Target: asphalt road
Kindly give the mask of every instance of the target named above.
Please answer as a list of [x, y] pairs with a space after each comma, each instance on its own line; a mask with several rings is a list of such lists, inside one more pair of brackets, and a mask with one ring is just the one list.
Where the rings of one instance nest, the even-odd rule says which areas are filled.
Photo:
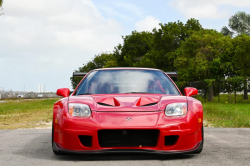
[[117, 165], [131, 166], [178, 165], [176, 166], [189, 165], [220, 165], [218, 166], [227, 165], [250, 165], [250, 128], [244, 128], [234, 129], [232, 128], [205, 128], [205, 142], [203, 151], [197, 155], [163, 155], [141, 154], [118, 154], [86, 155], [71, 155], [55, 156], [51, 149], [51, 129], [29, 129], [7, 130], [0, 130], [0, 166], [16, 165], [19, 166], [26, 165], [59, 165], [61, 166], [66, 165], [99, 166], [119, 166]]

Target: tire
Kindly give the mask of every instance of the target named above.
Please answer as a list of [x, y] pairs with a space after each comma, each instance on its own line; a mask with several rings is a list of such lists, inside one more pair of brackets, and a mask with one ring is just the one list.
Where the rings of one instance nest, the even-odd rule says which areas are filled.
[[54, 130], [53, 121], [52, 124], [52, 149], [54, 154], [57, 155], [62, 155], [63, 153], [56, 151], [53, 149], [54, 139]]
[[204, 133], [203, 124], [202, 126], [202, 130], [201, 128], [202, 132], [202, 141], [199, 147], [196, 151], [192, 152], [192, 154], [197, 154], [201, 153], [203, 149], [204, 139]]

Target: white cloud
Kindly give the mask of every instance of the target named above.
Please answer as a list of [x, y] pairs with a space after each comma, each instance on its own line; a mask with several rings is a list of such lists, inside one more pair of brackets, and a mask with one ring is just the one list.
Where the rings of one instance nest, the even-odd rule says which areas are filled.
[[231, 0], [183, 0], [169, 0], [168, 4], [173, 7], [180, 11], [186, 18], [192, 18], [201, 19], [205, 18], [210, 19], [216, 19], [227, 18], [231, 15], [225, 10], [227, 9], [220, 7], [224, 5], [225, 5], [241, 7], [250, 7], [250, 1], [248, 0], [237, 0], [239, 1]]
[[137, 31], [152, 31], [154, 27], [155, 28], [159, 28], [159, 26], [160, 20], [157, 19], [152, 16], [148, 16], [142, 20], [139, 21], [135, 23], [135, 24]]
[[213, 0], [212, 2], [216, 3], [220, 5], [229, 5], [239, 7], [250, 7], [250, 1], [248, 0], [236, 0], [238, 1], [234, 0], [218, 0], [220, 1]]
[[[0, 42], [1, 49], [0, 58], [0, 69], [1, 87], [16, 89], [20, 89], [17, 84], [26, 85], [27, 89], [37, 90], [37, 85], [42, 83], [46, 85], [47, 89], [55, 90], [56, 87], [70, 87], [70, 82], [69, 78], [74, 70], [81, 66], [87, 61], [91, 60], [95, 55], [104, 51], [112, 51], [115, 45], [121, 42], [121, 32], [123, 27], [114, 20], [104, 18], [98, 10], [90, 0], [22, 0], [9, 0], [4, 2], [5, 15], [0, 16], [0, 31], [1, 35]], [[33, 81], [28, 81], [31, 77]]]

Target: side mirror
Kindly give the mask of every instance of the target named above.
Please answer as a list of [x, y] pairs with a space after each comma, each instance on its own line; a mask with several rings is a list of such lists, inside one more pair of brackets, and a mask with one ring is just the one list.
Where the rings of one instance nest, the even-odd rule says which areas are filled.
[[56, 94], [59, 96], [68, 97], [70, 94], [70, 90], [67, 88], [62, 88], [58, 89]]
[[198, 90], [195, 88], [191, 87], [188, 87], [184, 88], [185, 97], [186, 96], [188, 97], [193, 96], [198, 94]]

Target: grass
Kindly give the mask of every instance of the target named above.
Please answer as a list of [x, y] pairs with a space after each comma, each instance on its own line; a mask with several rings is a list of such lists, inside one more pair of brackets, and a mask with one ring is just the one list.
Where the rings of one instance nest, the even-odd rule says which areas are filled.
[[[237, 103], [233, 103], [235, 102], [233, 94], [230, 102], [228, 99], [228, 95], [224, 94], [220, 95], [220, 96], [220, 102], [218, 102], [218, 97], [215, 97], [213, 102], [208, 101], [210, 102], [204, 100], [201, 96], [196, 96], [195, 98], [201, 101], [203, 106], [204, 116], [204, 120], [206, 120], [211, 126], [218, 127], [233, 127], [231, 128], [238, 127], [250, 127], [250, 100], [246, 100], [243, 99], [243, 95], [236, 95]], [[249, 98], [250, 99], [250, 95]]]
[[7, 101], [3, 103], [0, 103], [0, 129], [8, 129], [27, 128], [31, 128], [41, 126], [42, 124], [50, 122], [52, 120], [53, 108], [53, 104], [59, 99], [47, 99], [41, 100], [15, 100]]

